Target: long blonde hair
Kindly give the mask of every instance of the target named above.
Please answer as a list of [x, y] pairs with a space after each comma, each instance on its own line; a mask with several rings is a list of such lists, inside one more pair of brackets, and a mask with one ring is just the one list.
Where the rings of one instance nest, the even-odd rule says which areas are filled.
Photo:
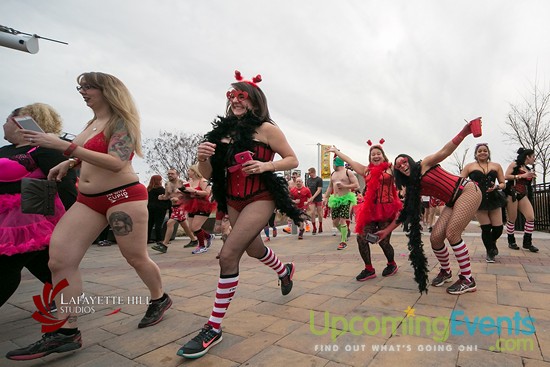
[[198, 164], [190, 165], [188, 169], [194, 172], [197, 178], [201, 180], [203, 179], [203, 175], [200, 172], [198, 168]]
[[[141, 144], [140, 117], [134, 101], [127, 87], [117, 78], [111, 75], [100, 72], [88, 72], [80, 74], [77, 78], [77, 82], [81, 85], [88, 84], [102, 91], [103, 96], [111, 108], [113, 115], [106, 125], [104, 133], [107, 141], [110, 139], [119, 121], [123, 122], [134, 145], [134, 149], [136, 154], [141, 157], [143, 156]], [[91, 124], [95, 119], [95, 117], [87, 124]]]

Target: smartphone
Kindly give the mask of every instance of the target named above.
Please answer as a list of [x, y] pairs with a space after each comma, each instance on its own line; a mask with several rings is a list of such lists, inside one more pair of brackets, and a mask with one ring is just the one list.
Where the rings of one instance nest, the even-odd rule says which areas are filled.
[[44, 132], [35, 120], [30, 116], [16, 116], [18, 117], [13, 117], [17, 125], [22, 129], [30, 130], [32, 131], [44, 133]]
[[371, 233], [367, 233], [366, 238], [366, 240], [370, 243], [375, 243], [379, 241], [379, 236], [376, 235]]
[[236, 153], [234, 157], [236, 162], [239, 164], [240, 164], [244, 163], [253, 159], [252, 157], [252, 153], [249, 151], [243, 151], [245, 152]]

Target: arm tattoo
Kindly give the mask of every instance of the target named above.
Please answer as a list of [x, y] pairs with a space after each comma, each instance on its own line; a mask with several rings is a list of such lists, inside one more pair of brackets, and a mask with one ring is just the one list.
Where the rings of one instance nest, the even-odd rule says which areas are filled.
[[68, 323], [72, 323], [76, 322], [78, 317], [74, 315], [72, 315], [68, 317], [67, 321]]
[[114, 131], [110, 139], [109, 153], [114, 152], [123, 161], [128, 161], [135, 148], [131, 138], [126, 127], [122, 121], [119, 121], [116, 126]]
[[124, 212], [119, 211], [111, 213], [108, 219], [109, 224], [113, 231], [116, 236], [124, 236], [129, 234], [133, 229], [133, 222], [130, 216]]

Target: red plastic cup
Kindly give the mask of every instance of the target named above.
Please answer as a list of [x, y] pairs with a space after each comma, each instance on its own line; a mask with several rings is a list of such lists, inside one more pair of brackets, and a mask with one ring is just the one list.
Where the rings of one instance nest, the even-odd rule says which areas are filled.
[[470, 122], [470, 128], [472, 133], [475, 138], [482, 136], [482, 126], [481, 117], [475, 119]]

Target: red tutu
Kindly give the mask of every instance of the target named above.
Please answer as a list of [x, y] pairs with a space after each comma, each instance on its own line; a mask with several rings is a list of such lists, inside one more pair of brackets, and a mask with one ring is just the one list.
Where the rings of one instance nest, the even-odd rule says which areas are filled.
[[397, 216], [402, 208], [402, 203], [398, 196], [393, 180], [393, 176], [385, 172], [390, 165], [386, 162], [379, 165], [369, 165], [369, 176], [363, 203], [355, 207], [356, 221], [355, 232], [359, 234], [363, 233], [364, 226], [372, 222], [382, 222], [393, 221]]
[[190, 198], [184, 201], [184, 208], [187, 213], [195, 213], [199, 212], [210, 213], [218, 206], [214, 203], [210, 202], [210, 199], [198, 198]]

